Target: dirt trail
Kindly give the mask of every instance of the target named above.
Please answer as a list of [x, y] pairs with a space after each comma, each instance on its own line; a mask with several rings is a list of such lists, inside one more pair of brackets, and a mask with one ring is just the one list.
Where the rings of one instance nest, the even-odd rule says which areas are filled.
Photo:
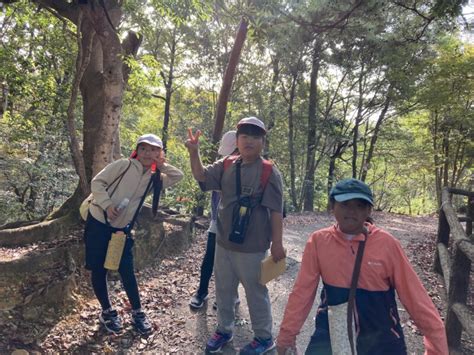
[[[147, 338], [137, 335], [131, 327], [127, 310], [129, 307], [118, 281], [111, 282], [110, 290], [116, 306], [124, 318], [125, 330], [121, 336], [112, 336], [107, 334], [99, 327], [97, 319], [99, 308], [92, 294], [86, 275], [81, 275], [75, 307], [57, 321], [50, 321], [49, 324], [38, 326], [40, 337], [33, 339], [21, 334], [19, 330], [13, 331], [9, 339], [0, 340], [0, 353], [11, 352], [16, 349], [25, 349], [38, 352], [97, 353], [112, 352], [189, 353], [202, 354], [206, 340], [215, 331], [216, 321], [216, 311], [211, 308], [214, 301], [214, 285], [212, 280], [208, 305], [196, 313], [189, 310], [188, 301], [198, 284], [200, 262], [205, 249], [206, 231], [200, 230], [196, 238], [196, 243], [183, 254], [172, 256], [156, 267], [152, 267], [140, 273], [139, 280], [143, 301], [143, 305], [155, 326], [155, 332]], [[415, 268], [443, 316], [442, 301], [444, 290], [439, 278], [430, 272], [437, 221], [435, 217], [409, 217], [377, 212], [375, 216], [376, 224], [384, 228], [400, 239]], [[288, 296], [299, 268], [302, 252], [309, 233], [332, 223], [332, 217], [325, 213], [307, 213], [288, 216], [285, 221], [284, 242], [288, 252], [288, 263], [287, 272], [269, 285], [272, 302], [274, 323], [274, 334], [277, 334]], [[224, 349], [224, 354], [233, 354], [253, 338], [243, 289], [238, 289], [242, 303], [237, 308], [236, 325], [234, 341]], [[422, 337], [404, 311], [400, 309], [410, 354], [423, 354]], [[298, 348], [304, 350], [314, 327], [314, 312], [317, 301], [298, 338]]]

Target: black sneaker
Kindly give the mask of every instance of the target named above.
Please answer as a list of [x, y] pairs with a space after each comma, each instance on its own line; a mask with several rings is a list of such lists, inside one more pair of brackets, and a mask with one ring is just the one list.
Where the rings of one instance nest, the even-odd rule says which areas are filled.
[[201, 295], [197, 292], [191, 297], [189, 304], [191, 308], [195, 310], [199, 309], [203, 307], [205, 301], [207, 300], [208, 296], [207, 294]]
[[137, 331], [141, 334], [143, 335], [147, 335], [152, 333], [153, 332], [153, 328], [147, 317], [144, 312], [139, 311], [141, 312], [133, 313], [132, 316], [132, 323]]
[[107, 311], [104, 311], [100, 313], [99, 319], [100, 323], [104, 325], [104, 326], [108, 332], [117, 334], [121, 332], [123, 328], [122, 326], [122, 322], [116, 310], [111, 310]]

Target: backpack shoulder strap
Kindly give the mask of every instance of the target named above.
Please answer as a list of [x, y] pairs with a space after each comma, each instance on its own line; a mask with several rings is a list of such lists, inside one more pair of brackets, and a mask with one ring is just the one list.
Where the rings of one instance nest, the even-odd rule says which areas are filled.
[[[262, 187], [263, 191], [268, 183], [268, 182], [273, 170], [273, 162], [270, 160], [262, 159], [263, 166], [262, 169], [262, 173], [260, 177], [260, 183]], [[225, 172], [238, 158], [239, 160], [240, 156], [241, 155], [231, 155], [233, 156], [228, 156], [224, 158], [223, 167]]]
[[273, 170], [273, 162], [270, 160], [263, 159], [263, 165], [262, 172], [260, 180], [261, 185], [263, 189], [264, 190], [268, 182]]
[[114, 180], [106, 189], [107, 192], [108, 190], [108, 189], [118, 181], [118, 182], [113, 189], [113, 190], [110, 195], [111, 196], [112, 196], [120, 183], [123, 177], [129, 169], [131, 165], [131, 161], [132, 160], [128, 159], [129, 163], [126, 169], [114, 179]]
[[236, 160], [240, 158], [240, 155], [232, 155], [230, 156], [226, 156], [224, 159], [223, 166], [225, 172]]

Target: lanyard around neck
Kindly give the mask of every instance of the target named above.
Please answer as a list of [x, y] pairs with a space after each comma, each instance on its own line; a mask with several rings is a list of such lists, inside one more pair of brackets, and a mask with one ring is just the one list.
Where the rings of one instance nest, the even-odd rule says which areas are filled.
[[240, 158], [236, 160], [236, 193], [238, 200], [240, 200], [241, 192], [241, 167], [242, 159]]

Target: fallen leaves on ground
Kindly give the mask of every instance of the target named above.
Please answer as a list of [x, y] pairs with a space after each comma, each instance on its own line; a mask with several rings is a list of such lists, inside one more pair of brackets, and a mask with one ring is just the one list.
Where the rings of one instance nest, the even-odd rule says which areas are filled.
[[[188, 304], [189, 298], [195, 290], [199, 281], [199, 270], [205, 249], [207, 233], [204, 229], [200, 229], [191, 247], [178, 255], [171, 255], [161, 262], [138, 273], [142, 305], [154, 326], [155, 332], [147, 337], [139, 336], [130, 325], [130, 306], [119, 280], [115, 278], [109, 281], [109, 290], [115, 306], [119, 311], [124, 321], [124, 331], [120, 336], [107, 334], [98, 324], [99, 306], [90, 287], [89, 274], [81, 268], [77, 273], [77, 287], [74, 295], [75, 301], [70, 307], [58, 314], [52, 308], [50, 316], [46, 317], [41, 324], [35, 324], [28, 328], [28, 335], [22, 334], [23, 329], [15, 320], [16, 314], [12, 312], [8, 321], [6, 338], [0, 340], [0, 351], [10, 353], [17, 349], [26, 349], [33, 353], [76, 353], [111, 354], [119, 352], [180, 353], [201, 353], [209, 329], [215, 325], [215, 313], [209, 312], [205, 318], [189, 310]], [[445, 291], [441, 279], [431, 271], [432, 266], [437, 224], [435, 216], [413, 217], [377, 212], [374, 214], [376, 223], [394, 234], [401, 240], [407, 254], [437, 307], [444, 318], [445, 311]], [[316, 225], [323, 227], [330, 225], [333, 220], [329, 213], [301, 213], [289, 215], [284, 221], [285, 228], [302, 231], [305, 226]], [[419, 330], [411, 319], [407, 319], [403, 324], [405, 331], [419, 334]], [[239, 327], [249, 327], [248, 319], [240, 318], [236, 322]], [[13, 250], [8, 257], [12, 259], [21, 256], [22, 250]], [[463, 345], [469, 351], [474, 349], [472, 342], [465, 338]], [[205, 228], [207, 221], [201, 219], [199, 223]], [[200, 323], [203, 319], [209, 320], [209, 325]]]

